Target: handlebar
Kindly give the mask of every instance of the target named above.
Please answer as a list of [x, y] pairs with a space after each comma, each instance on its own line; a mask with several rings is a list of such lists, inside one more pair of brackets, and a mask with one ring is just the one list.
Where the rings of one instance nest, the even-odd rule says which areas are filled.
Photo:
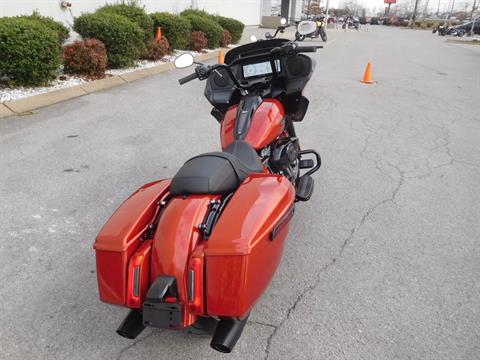
[[323, 46], [299, 46], [295, 49], [297, 53], [301, 53], [314, 52], [319, 48], [323, 48]]
[[[249, 88], [239, 83], [233, 74], [230, 68], [236, 61], [229, 65], [223, 64], [216, 64], [211, 66], [203, 64], [196, 68], [195, 72], [178, 80], [181, 85], [191, 81], [198, 78], [198, 79], [203, 80], [207, 78], [212, 71], [224, 68], [236, 87], [240, 89], [246, 89]], [[300, 53], [315, 52], [319, 48], [323, 48], [323, 46], [299, 46], [293, 42], [283, 44], [285, 45], [271, 49], [270, 52], [271, 61], [273, 61], [273, 57], [276, 55], [282, 55], [291, 56]], [[273, 76], [276, 76], [276, 67], [272, 62], [272, 68]]]
[[323, 46], [299, 46], [295, 44], [297, 43], [291, 42], [279, 47], [273, 48], [270, 52], [270, 56], [277, 55], [292, 55], [300, 53], [313, 52], [317, 52], [315, 51], [319, 48], [323, 48]]
[[179, 79], [178, 81], [180, 85], [182, 85], [197, 78], [198, 78], [198, 76], [197, 72], [195, 72], [189, 75]]

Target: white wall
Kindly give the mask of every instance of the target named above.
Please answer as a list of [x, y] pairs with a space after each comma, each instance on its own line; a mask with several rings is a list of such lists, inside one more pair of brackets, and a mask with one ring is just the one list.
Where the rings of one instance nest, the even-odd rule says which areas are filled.
[[[212, 13], [217, 13], [224, 16], [235, 18], [243, 22], [247, 25], [256, 25], [260, 23], [261, 15], [261, 7], [262, 0], [142, 0], [141, 3], [146, 6], [147, 12], [165, 11], [177, 13], [193, 5]], [[0, 0], [0, 17], [30, 14], [36, 9], [42, 14], [71, 25], [74, 19], [68, 10], [62, 10], [60, 6], [61, 0]], [[73, 16], [77, 16], [84, 12], [91, 12], [106, 3], [113, 3], [117, 0], [68, 0], [72, 4], [71, 11]]]

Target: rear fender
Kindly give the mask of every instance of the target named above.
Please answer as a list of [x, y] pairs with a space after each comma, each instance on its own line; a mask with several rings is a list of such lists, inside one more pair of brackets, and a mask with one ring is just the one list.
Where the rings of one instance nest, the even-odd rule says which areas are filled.
[[[202, 240], [199, 225], [204, 221], [211, 201], [220, 197], [216, 195], [191, 195], [187, 197], [175, 197], [171, 199], [163, 212], [153, 239], [152, 248], [150, 278], [152, 282], [160, 276], [172, 276], [176, 278], [178, 299], [170, 299], [182, 305], [182, 327], [190, 326], [196, 319], [196, 315], [191, 311], [192, 305], [197, 311], [202, 309], [202, 303], [193, 304], [191, 295], [189, 299], [189, 286], [189, 270], [196, 269], [203, 272], [203, 259], [201, 251], [193, 251]], [[196, 291], [200, 290], [203, 285], [203, 275], [198, 273]]]

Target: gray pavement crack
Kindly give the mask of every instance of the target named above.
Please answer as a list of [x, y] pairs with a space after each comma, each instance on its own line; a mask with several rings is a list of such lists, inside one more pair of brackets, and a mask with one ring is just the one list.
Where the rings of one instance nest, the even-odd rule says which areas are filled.
[[[351, 229], [349, 235], [345, 238], [338, 251], [335, 257], [334, 257], [318, 271], [315, 281], [309, 285], [298, 295], [293, 303], [288, 309], [282, 321], [276, 326], [271, 334], [267, 339], [264, 360], [269, 359], [272, 341], [277, 334], [279, 330], [291, 316], [297, 307], [299, 303], [303, 300], [306, 295], [315, 290], [321, 281], [321, 275], [331, 267], [336, 264], [337, 260], [342, 257], [346, 248], [352, 241], [356, 234], [365, 223], [368, 218], [380, 207], [385, 204], [390, 202], [395, 204], [396, 197], [405, 180], [405, 172], [401, 170], [398, 166], [386, 160], [387, 165], [393, 167], [399, 173], [399, 179], [395, 179], [389, 175], [389, 178], [397, 182], [391, 193], [390, 197], [384, 199], [376, 203], [363, 213], [358, 224]], [[382, 129], [384, 123], [383, 120], [378, 129], [374, 130], [364, 123], [370, 132], [370, 134], [366, 137], [364, 146], [360, 153], [361, 157], [374, 162], [377, 169], [379, 168], [378, 161], [367, 158], [365, 153], [370, 143], [370, 139]], [[381, 173], [385, 174], [382, 170]]]
[[272, 324], [262, 322], [258, 321], [254, 321], [250, 320], [246, 323], [254, 325], [258, 325], [267, 327], [276, 328], [276, 326]]
[[138, 344], [144, 341], [156, 333], [158, 334], [160, 332], [156, 332], [152, 331], [147, 335], [141, 338], [139, 338], [135, 340], [128, 345], [121, 349], [119, 353], [116, 358], [116, 360], [120, 360], [122, 358], [126, 351], [130, 350]]
[[400, 189], [404, 182], [404, 173], [402, 172], [396, 167], [399, 172], [401, 177], [396, 186], [393, 190], [390, 197], [382, 200], [378, 202], [367, 210], [363, 215], [357, 225], [350, 230], [350, 234], [345, 239], [341, 245], [339, 250], [336, 256], [332, 258], [332, 260], [326, 264], [318, 271], [317, 276], [314, 282], [306, 287], [297, 297], [291, 306], [288, 308], [285, 316], [277, 326], [271, 325], [274, 329], [271, 335], [267, 338], [267, 342], [264, 359], [266, 360], [269, 358], [271, 345], [273, 339], [279, 330], [291, 316], [291, 315], [295, 310], [298, 305], [307, 294], [314, 291], [321, 281], [321, 275], [331, 267], [336, 264], [337, 260], [341, 258], [348, 244], [352, 241], [356, 234], [364, 224], [370, 215], [374, 213], [379, 207], [389, 202], [395, 203], [395, 199]]

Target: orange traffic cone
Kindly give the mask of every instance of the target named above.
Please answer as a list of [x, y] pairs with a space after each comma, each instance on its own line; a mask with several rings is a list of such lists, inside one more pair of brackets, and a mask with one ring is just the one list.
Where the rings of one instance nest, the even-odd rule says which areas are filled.
[[364, 75], [363, 80], [361, 80], [362, 83], [371, 84], [375, 83], [371, 78], [371, 66], [370, 61], [367, 65]]
[[220, 48], [218, 55], [218, 64], [224, 64], [224, 56], [222, 51]]
[[158, 42], [159, 42], [162, 36], [161, 32], [161, 28], [159, 27], [157, 27], [155, 37], [155, 41]]

